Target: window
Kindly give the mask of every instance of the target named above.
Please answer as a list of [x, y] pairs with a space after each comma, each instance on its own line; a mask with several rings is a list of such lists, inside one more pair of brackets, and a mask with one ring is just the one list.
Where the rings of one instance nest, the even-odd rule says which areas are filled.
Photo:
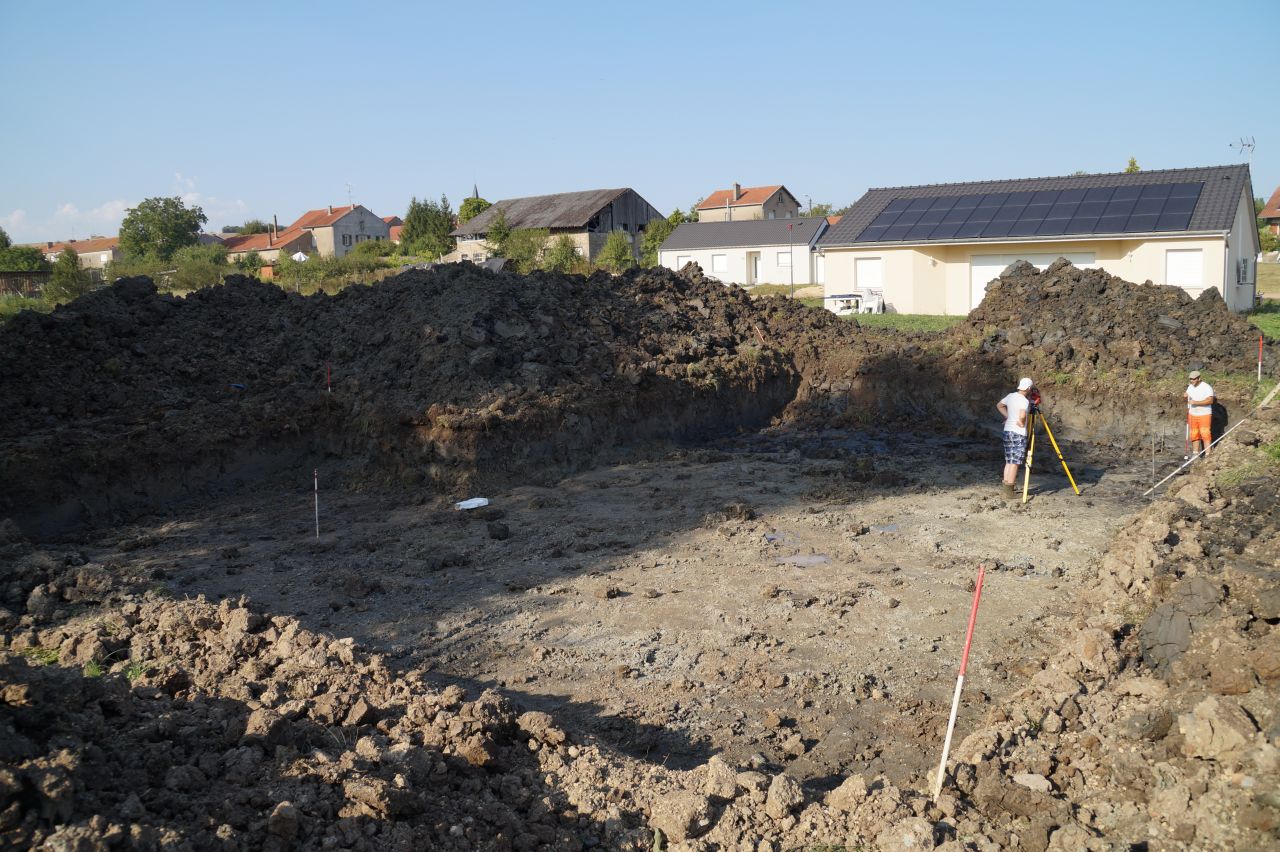
[[675, 269], [683, 269], [691, 260], [691, 256], [687, 255], [677, 255], [676, 260]]
[[345, 233], [342, 238], [342, 242], [344, 246], [351, 246], [351, 235]]
[[792, 260], [791, 251], [779, 251], [777, 254], [777, 258], [776, 262], [778, 267], [790, 267]]
[[1166, 250], [1166, 284], [1186, 288], [1204, 288], [1204, 274], [1203, 253], [1202, 249], [1176, 250]]
[[727, 255], [721, 254], [713, 254], [711, 259], [712, 263], [712, 272], [727, 272]]
[[776, 211], [770, 210], [768, 216], [769, 220], [775, 219], [776, 215]]
[[1254, 259], [1249, 257], [1244, 257], [1237, 260], [1237, 278], [1236, 283], [1239, 285], [1250, 285], [1255, 283], [1254, 266]]

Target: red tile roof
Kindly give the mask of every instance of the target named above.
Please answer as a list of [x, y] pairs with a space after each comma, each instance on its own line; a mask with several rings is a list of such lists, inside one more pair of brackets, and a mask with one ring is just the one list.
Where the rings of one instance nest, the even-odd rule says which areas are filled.
[[728, 206], [746, 206], [761, 205], [778, 190], [783, 189], [781, 185], [758, 187], [743, 187], [738, 201], [732, 201], [733, 189], [717, 190], [696, 206], [698, 210], [717, 208], [722, 208]]
[[1280, 188], [1277, 188], [1267, 203], [1258, 215], [1262, 218], [1280, 218]]
[[118, 247], [119, 240], [117, 236], [58, 242], [50, 245], [43, 245], [39, 246], [45, 254], [56, 254], [62, 252], [68, 245], [79, 254], [112, 250]]
[[310, 240], [310, 234], [300, 229], [291, 228], [278, 233], [272, 240], [269, 233], [260, 233], [249, 235], [239, 235], [228, 238], [224, 244], [229, 253], [245, 253], [252, 251], [276, 250], [284, 246], [289, 246], [301, 239]]
[[308, 211], [288, 227], [286, 231], [302, 228], [326, 227], [336, 222], [352, 211], [356, 205], [349, 205], [340, 207], [322, 208]]
[[826, 217], [829, 226], [833, 226], [839, 222], [842, 217], [841, 215], [830, 215]]
[[397, 226], [403, 224], [403, 220], [397, 216], [394, 215], [390, 216], [385, 216], [381, 219], [390, 226]]

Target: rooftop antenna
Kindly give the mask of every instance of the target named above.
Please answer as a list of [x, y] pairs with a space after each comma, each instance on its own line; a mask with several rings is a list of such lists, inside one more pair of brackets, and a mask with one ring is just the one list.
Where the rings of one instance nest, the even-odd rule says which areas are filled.
[[1245, 159], [1247, 164], [1251, 164], [1251, 156], [1256, 146], [1254, 137], [1250, 136], [1241, 136], [1238, 142], [1230, 143], [1229, 147], [1237, 150]]
[[353, 195], [352, 192], [353, 186], [348, 182], [346, 183], [348, 198], [349, 206], [354, 206], [352, 199]]

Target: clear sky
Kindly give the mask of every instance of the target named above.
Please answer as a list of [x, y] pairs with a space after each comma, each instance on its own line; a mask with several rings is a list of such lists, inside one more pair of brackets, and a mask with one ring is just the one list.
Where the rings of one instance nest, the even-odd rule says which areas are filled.
[[378, 2], [61, 3], [0, 1], [0, 223], [17, 242], [114, 234], [125, 208], [148, 196], [181, 195], [206, 210], [209, 231], [253, 217], [291, 221], [307, 209], [354, 200], [380, 215], [403, 214], [410, 198], [448, 196], [456, 208], [475, 183], [487, 199], [629, 185], [666, 213], [730, 185], [784, 184], [800, 199], [846, 205], [870, 187], [1122, 170], [1131, 155], [1146, 169], [1228, 164], [1244, 159], [1229, 143], [1252, 135], [1254, 194], [1268, 196], [1280, 181], [1280, 120], [1269, 103], [1268, 19], [1260, 6], [1180, 2], [701, 2]]

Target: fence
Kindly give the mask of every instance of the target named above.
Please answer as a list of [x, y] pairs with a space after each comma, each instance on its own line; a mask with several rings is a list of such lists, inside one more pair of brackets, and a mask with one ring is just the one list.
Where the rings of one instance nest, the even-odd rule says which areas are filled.
[[47, 271], [28, 271], [24, 272], [0, 271], [0, 294], [12, 294], [32, 298], [40, 296], [44, 286], [51, 279], [52, 273]]

